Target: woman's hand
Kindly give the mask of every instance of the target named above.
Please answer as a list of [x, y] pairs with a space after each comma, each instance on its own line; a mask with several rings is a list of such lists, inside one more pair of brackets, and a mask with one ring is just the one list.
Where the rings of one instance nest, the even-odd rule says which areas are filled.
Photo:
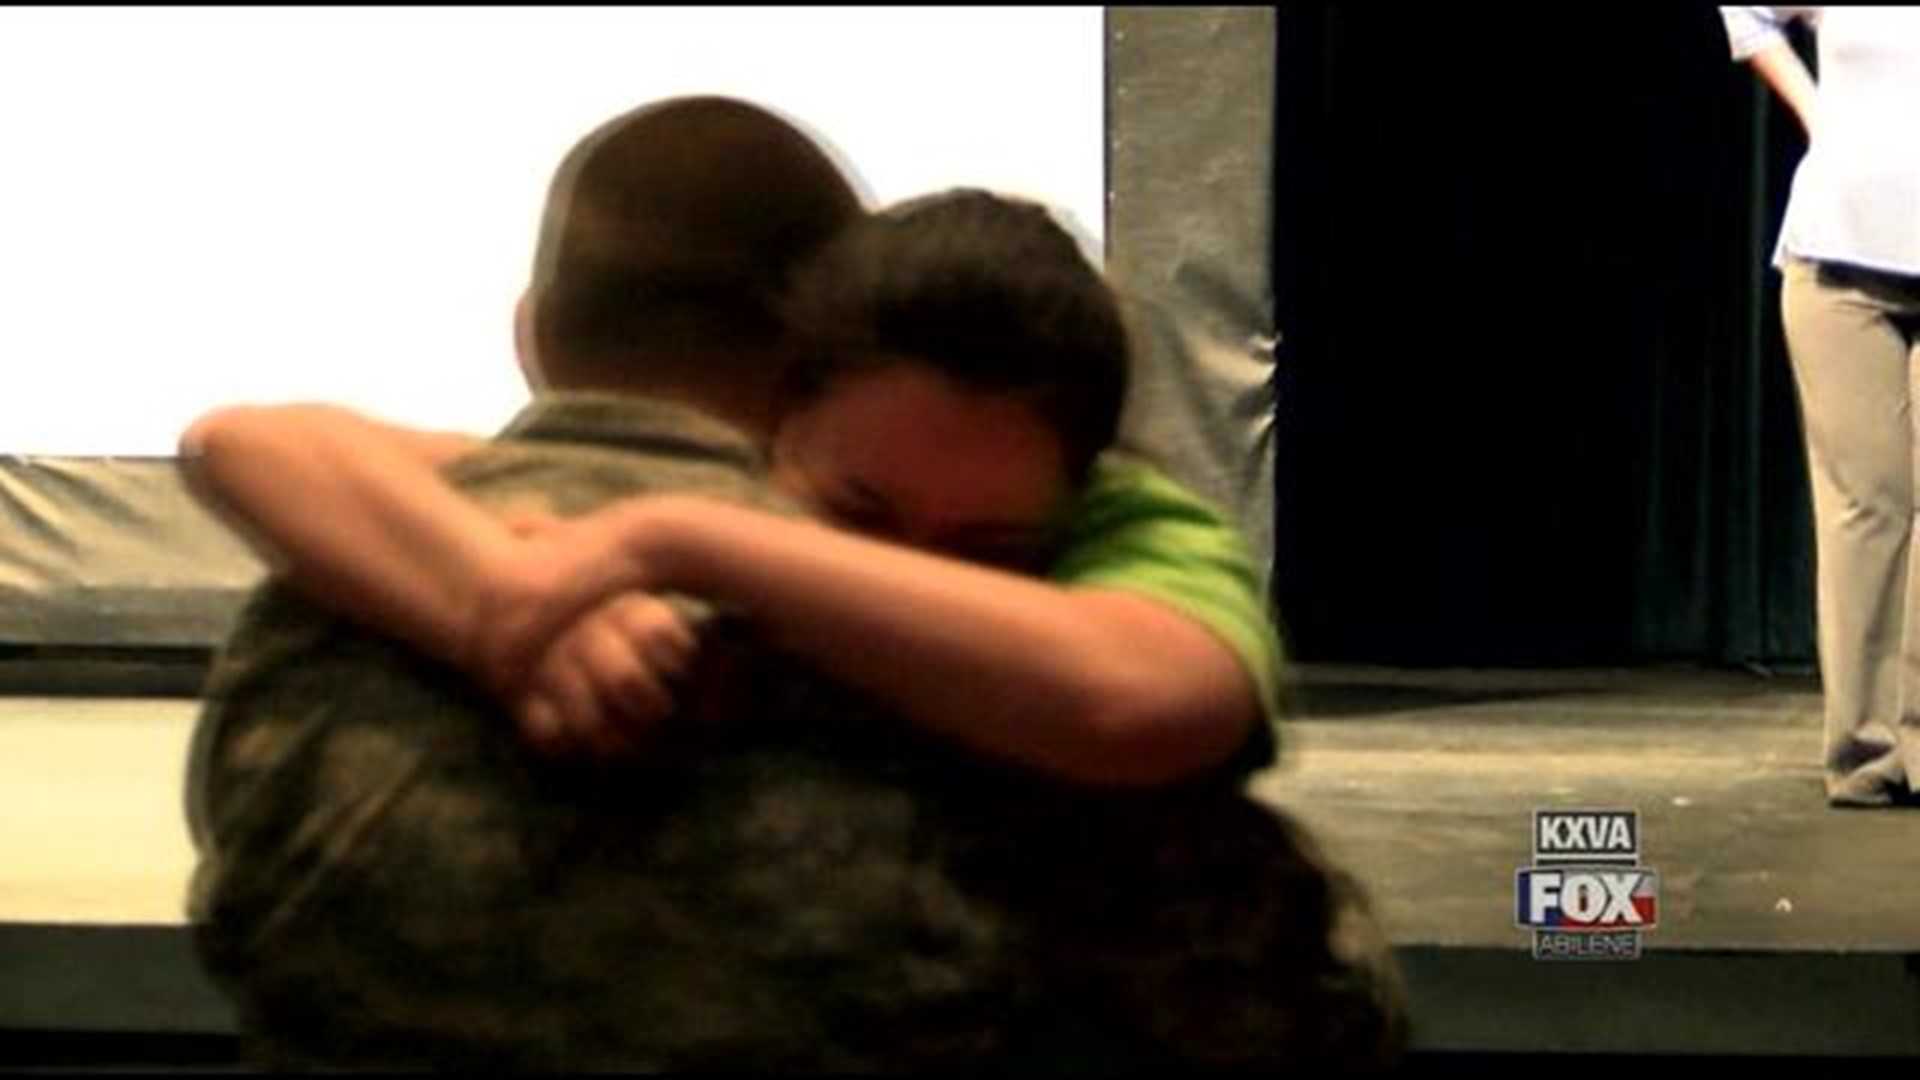
[[464, 666], [512, 710], [519, 733], [537, 750], [555, 756], [582, 753], [608, 758], [638, 752], [656, 727], [677, 709], [672, 687], [690, 668], [697, 644], [694, 632], [672, 607], [643, 590], [649, 583], [643, 567], [630, 555], [633, 514], [603, 511], [568, 520], [541, 511], [516, 509], [502, 515], [515, 540], [494, 568], [470, 622], [472, 633]]
[[511, 704], [520, 735], [537, 751], [554, 756], [582, 753], [603, 758], [624, 756], [643, 751], [657, 727], [676, 711], [675, 686], [690, 670], [697, 647], [697, 637], [671, 606], [648, 594], [631, 591], [606, 600], [564, 628], [532, 666], [521, 693]]

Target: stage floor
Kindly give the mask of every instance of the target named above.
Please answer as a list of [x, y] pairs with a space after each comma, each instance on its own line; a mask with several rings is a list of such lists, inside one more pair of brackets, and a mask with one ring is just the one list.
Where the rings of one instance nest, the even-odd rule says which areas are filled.
[[[1416, 1045], [1427, 1054], [1751, 1054], [1836, 1057], [1920, 1057], [1920, 882], [1920, 810], [1833, 810], [1824, 805], [1819, 778], [1819, 691], [1813, 680], [1691, 668], [1511, 671], [1305, 667], [1280, 766], [1255, 780], [1256, 793], [1294, 815], [1367, 884], [1402, 958], [1417, 1021]], [[0, 1031], [230, 1033], [225, 1008], [194, 970], [181, 919], [190, 859], [179, 786], [196, 704], [188, 698], [122, 700], [0, 697]], [[1515, 872], [1532, 864], [1532, 813], [1557, 807], [1637, 810], [1642, 864], [1660, 875], [1658, 926], [1644, 933], [1638, 961], [1535, 961], [1529, 931], [1515, 925]]]
[[[1405, 963], [1428, 1048], [1899, 1056], [1920, 1052], [1920, 998], [1910, 957], [1920, 948], [1920, 809], [1840, 810], [1825, 806], [1820, 776], [1820, 695], [1815, 679], [1687, 668], [1556, 671], [1414, 670], [1307, 666], [1280, 767], [1256, 780], [1258, 793], [1306, 823], [1332, 855], [1365, 881]], [[1557, 808], [1627, 809], [1639, 813], [1641, 865], [1660, 875], [1658, 926], [1642, 934], [1643, 957], [1635, 961], [1539, 961], [1531, 956], [1531, 931], [1516, 925], [1515, 873], [1534, 862], [1532, 815]]]

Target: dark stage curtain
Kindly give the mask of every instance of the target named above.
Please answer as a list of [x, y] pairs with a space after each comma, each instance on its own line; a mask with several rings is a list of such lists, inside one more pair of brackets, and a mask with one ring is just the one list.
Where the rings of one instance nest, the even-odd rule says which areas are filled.
[[1802, 138], [1748, 68], [1733, 63], [1714, 7], [1671, 5], [1608, 12], [1603, 24], [1587, 9], [1281, 5], [1278, 9], [1275, 249], [1278, 322], [1275, 601], [1296, 655], [1305, 660], [1403, 664], [1606, 664], [1677, 660], [1804, 668], [1813, 662], [1812, 533], [1796, 398], [1781, 339], [1771, 247]]

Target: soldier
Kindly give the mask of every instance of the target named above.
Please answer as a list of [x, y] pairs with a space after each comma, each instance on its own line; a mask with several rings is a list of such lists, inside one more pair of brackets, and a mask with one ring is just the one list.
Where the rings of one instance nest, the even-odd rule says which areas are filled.
[[[531, 759], [500, 709], [465, 674], [310, 603], [299, 571], [265, 588], [242, 618], [210, 681], [189, 783], [190, 813], [202, 854], [189, 902], [203, 956], [263, 1054], [276, 1063], [522, 1068], [606, 1065], [678, 1068], [723, 1061], [772, 1067], [797, 1059], [827, 1067], [861, 1059], [826, 1030], [839, 1003], [811, 988], [821, 955], [839, 949], [823, 910], [860, 923], [872, 956], [936, 969], [971, 931], [965, 910], [930, 918], [900, 888], [873, 888], [843, 900], [835, 814], [855, 815], [869, 831], [914, 826], [892, 782], [834, 785], [823, 778], [841, 765], [797, 766], [785, 726], [754, 734], [752, 757], [729, 754], [753, 725], [683, 732], [698, 754], [666, 747], [617, 773]], [[655, 489], [698, 490], [791, 512], [761, 481], [758, 452], [737, 427], [765, 405], [744, 388], [766, 385], [790, 346], [774, 309], [788, 269], [861, 213], [857, 195], [826, 153], [782, 119], [739, 101], [701, 97], [668, 101], [616, 118], [581, 142], [556, 173], [519, 335], [539, 394], [503, 438], [449, 465], [452, 482], [496, 509], [564, 514]], [[422, 436], [419, 453], [444, 457], [471, 444]], [[793, 894], [767, 894], [741, 867], [766, 871]], [[910, 922], [920, 945], [886, 937]], [[702, 616], [691, 602], [673, 601], [691, 622]]]

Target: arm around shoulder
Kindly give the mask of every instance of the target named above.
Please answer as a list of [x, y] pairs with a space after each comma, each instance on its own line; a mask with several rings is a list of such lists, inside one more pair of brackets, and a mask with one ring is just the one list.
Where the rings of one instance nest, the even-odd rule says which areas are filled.
[[1118, 589], [1073, 587], [999, 571], [822, 526], [699, 497], [669, 496], [623, 506], [604, 524], [624, 536], [625, 556], [650, 586], [703, 595], [739, 612], [781, 646], [882, 701], [922, 728], [976, 751], [1077, 783], [1107, 787], [1152, 787], [1178, 782], [1226, 761], [1262, 718], [1259, 693], [1236, 653], [1199, 622], [1154, 599]]
[[453, 488], [439, 474], [440, 467], [479, 442], [474, 438], [400, 428], [333, 405], [295, 405], [221, 407], [198, 419], [180, 439], [180, 466], [195, 493], [262, 553], [289, 583], [338, 613], [374, 625], [437, 655], [450, 659], [463, 649], [476, 569], [508, 537], [505, 528]]

